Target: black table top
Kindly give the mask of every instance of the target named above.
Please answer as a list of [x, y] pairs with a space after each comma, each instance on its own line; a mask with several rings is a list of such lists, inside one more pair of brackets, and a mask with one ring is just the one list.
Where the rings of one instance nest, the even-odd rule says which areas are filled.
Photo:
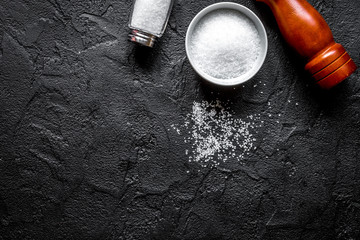
[[[235, 88], [224, 89], [207, 84], [194, 72], [186, 57], [184, 41], [187, 28], [192, 18], [203, 8], [218, 1], [176, 1], [165, 33], [153, 49], [141, 48], [127, 41], [129, 15], [132, 1], [67, 1], [49, 0], [29, 1], [21, 0], [7, 1], [1, 0], [0, 6], [0, 239], [295, 239], [360, 239], [360, 91], [359, 70], [331, 91], [324, 91], [317, 88], [303, 69], [303, 62], [286, 44], [280, 34], [272, 13], [265, 4], [249, 0], [235, 1], [253, 10], [264, 23], [268, 35], [269, 47], [265, 62], [259, 73], [250, 81]], [[193, 106], [208, 105], [217, 101], [224, 107], [227, 120], [252, 124], [254, 128], [241, 125], [239, 129], [248, 130], [249, 134], [234, 143], [241, 145], [247, 138], [253, 145], [246, 150], [237, 148], [234, 155], [229, 154], [232, 147], [223, 147], [222, 153], [215, 152], [210, 163], [196, 149], [203, 139], [194, 134]], [[335, 39], [345, 47], [356, 63], [360, 67], [360, 4], [358, 0], [310, 0], [312, 4], [324, 17], [333, 31]], [[215, 129], [213, 133], [219, 138], [223, 129]]]

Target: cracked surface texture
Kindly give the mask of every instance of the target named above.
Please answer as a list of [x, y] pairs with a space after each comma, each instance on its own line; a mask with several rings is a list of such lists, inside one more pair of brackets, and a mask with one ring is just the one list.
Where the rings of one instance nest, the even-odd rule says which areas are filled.
[[[184, 43], [186, 30], [192, 18], [203, 8], [218, 1], [208, 0], [189, 1], [177, 0], [164, 35], [153, 49], [140, 48], [127, 41], [129, 15], [132, 1], [98, 0], [36, 0], [0, 0], [0, 239], [225, 239], [358, 240], [360, 236], [360, 77], [359, 70], [336, 88], [328, 92], [317, 89], [303, 70], [303, 63], [285, 43], [280, 34], [273, 16], [266, 5], [249, 0], [235, 1], [253, 10], [263, 22], [268, 33], [269, 51], [262, 69], [251, 81], [234, 89], [220, 89], [204, 83], [196, 74], [186, 58]], [[259, 140], [255, 149], [239, 165], [236, 161], [225, 169], [200, 167], [196, 162], [189, 162], [183, 137], [171, 130], [171, 124], [180, 125], [191, 110], [194, 101], [205, 101], [226, 101], [235, 118], [242, 119], [249, 115], [259, 114], [263, 124], [254, 137]], [[332, 29], [335, 39], [345, 47], [356, 63], [360, 67], [360, 2], [356, 0], [309, 0], [312, 5], [322, 14]]]

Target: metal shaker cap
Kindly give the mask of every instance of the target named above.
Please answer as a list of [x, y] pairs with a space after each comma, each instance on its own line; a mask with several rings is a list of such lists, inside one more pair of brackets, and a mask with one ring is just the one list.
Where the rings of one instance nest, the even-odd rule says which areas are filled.
[[157, 37], [154, 35], [137, 30], [133, 29], [129, 35], [129, 40], [132, 42], [138, 43], [138, 44], [149, 47], [153, 47], [156, 41]]

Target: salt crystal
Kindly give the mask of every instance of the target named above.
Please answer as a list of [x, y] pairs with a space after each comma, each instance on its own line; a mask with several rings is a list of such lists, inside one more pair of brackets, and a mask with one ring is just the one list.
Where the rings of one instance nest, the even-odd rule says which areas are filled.
[[190, 39], [190, 54], [195, 64], [203, 71], [210, 76], [220, 79], [232, 79], [240, 76], [251, 70], [260, 53], [261, 46], [259, 34], [253, 22], [245, 15], [234, 10], [226, 10], [222, 9], [213, 11], [209, 13], [199, 21], [198, 25], [195, 27], [193, 36]]
[[151, 33], [157, 36], [160, 36], [165, 26], [164, 25], [168, 16], [169, 9], [172, 5], [172, 0], [136, 0], [134, 6], [131, 23], [129, 24], [133, 27], [140, 30]]
[[191, 124], [187, 124], [176, 126], [172, 123], [172, 127], [176, 132], [180, 127], [184, 133], [186, 130], [190, 129], [190, 137], [184, 137], [184, 141], [185, 143], [189, 142], [191, 145], [191, 149], [186, 149], [185, 154], [189, 156], [189, 162], [198, 162], [202, 167], [211, 166], [219, 166], [220, 163], [224, 163], [231, 159], [238, 161], [242, 160], [254, 147], [254, 142], [256, 141], [251, 130], [259, 126], [255, 124], [255, 119], [259, 118], [259, 115], [249, 115], [246, 120], [234, 118], [231, 112], [230, 112], [224, 107], [220, 101], [210, 102], [204, 101], [202, 102], [194, 102], [191, 113], [187, 115], [185, 122], [191, 122]]

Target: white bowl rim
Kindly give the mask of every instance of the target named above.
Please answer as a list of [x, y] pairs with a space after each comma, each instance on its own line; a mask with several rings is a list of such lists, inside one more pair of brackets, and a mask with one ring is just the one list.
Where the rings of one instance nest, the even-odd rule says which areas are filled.
[[[185, 46], [187, 57], [194, 70], [204, 79], [212, 83], [223, 86], [235, 86], [243, 83], [253, 78], [258, 72], [261, 68], [265, 60], [267, 54], [268, 48], [268, 41], [267, 34], [265, 28], [263, 24], [256, 14], [248, 8], [240, 4], [232, 2], [221, 2], [210, 5], [199, 12], [192, 20], [187, 30], [185, 42]], [[262, 45], [262, 50], [252, 69], [240, 76], [236, 78], [228, 79], [220, 79], [209, 75], [198, 68], [192, 59], [189, 52], [189, 47], [190, 35], [193, 31], [198, 22], [206, 15], [210, 12], [221, 9], [229, 9], [238, 11], [247, 16], [255, 25], [259, 33], [261, 39]], [[261, 32], [264, 35], [261, 38]]]

